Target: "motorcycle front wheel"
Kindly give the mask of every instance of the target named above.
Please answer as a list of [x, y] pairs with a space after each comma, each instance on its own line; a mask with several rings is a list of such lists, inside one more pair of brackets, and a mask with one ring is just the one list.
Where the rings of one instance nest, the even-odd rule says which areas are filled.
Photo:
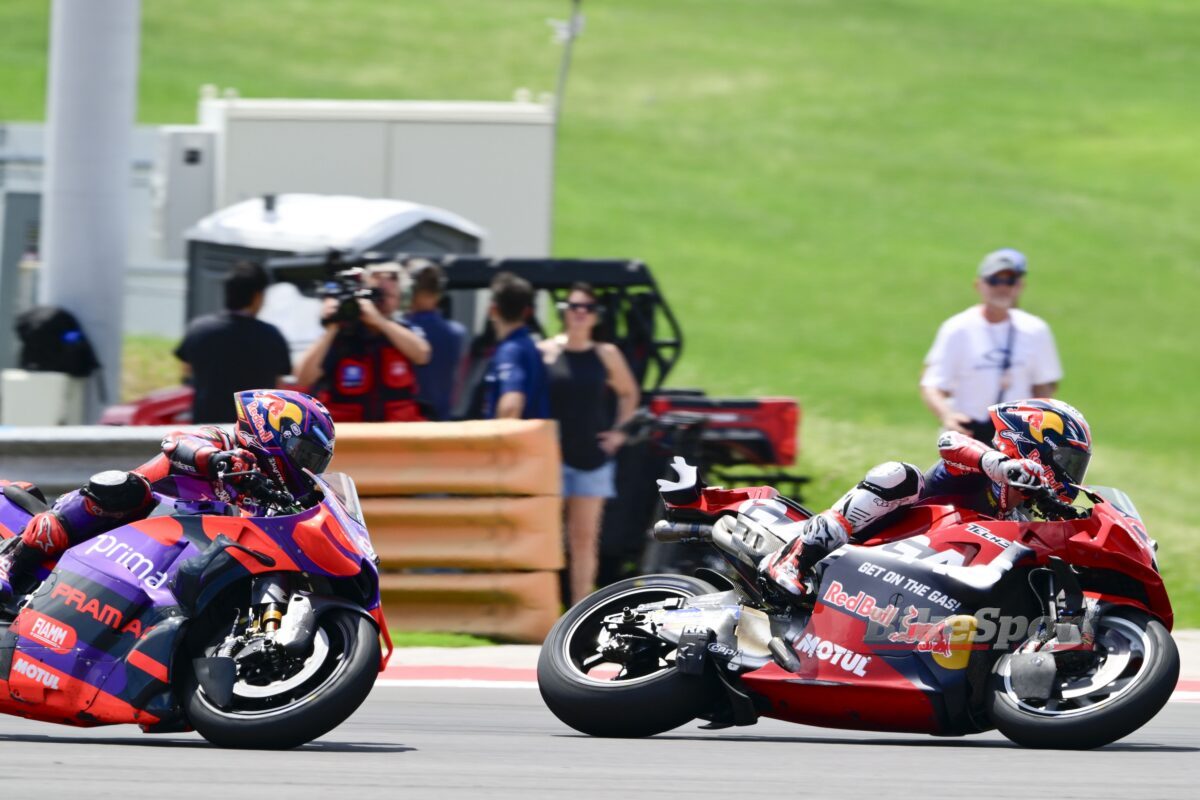
[[714, 593], [718, 590], [703, 581], [686, 576], [662, 574], [631, 578], [608, 586], [583, 599], [556, 623], [542, 646], [537, 671], [539, 690], [548, 708], [560, 721], [585, 734], [606, 737], [645, 737], [671, 730], [696, 718], [710, 706], [716, 689], [710, 676], [685, 675], [674, 668], [675, 649], [665, 643], [644, 642], [630, 652], [617, 657], [604, 645], [611, 644], [602, 621], [606, 617], [643, 604]]
[[1164, 625], [1135, 608], [1109, 608], [1097, 621], [1094, 656], [1083, 668], [1060, 670], [1049, 700], [1021, 698], [1015, 693], [1010, 673], [1010, 655], [999, 658], [993, 671], [988, 713], [998, 730], [1014, 742], [1032, 748], [1089, 749], [1104, 746], [1137, 730], [1156, 715], [1169, 699], [1178, 681], [1180, 662], [1177, 647]]
[[[240, 666], [231, 704], [221, 707], [207, 697], [194, 672], [190, 658], [183, 665], [180, 694], [189, 722], [206, 739], [219, 747], [288, 750], [320, 737], [340, 725], [366, 700], [379, 673], [381, 650], [377, 629], [369, 619], [348, 609], [337, 608], [320, 615], [310, 651], [286, 663], [280, 672], [267, 676], [260, 673], [248, 676]], [[202, 655], [212, 656], [219, 642], [213, 641]]]

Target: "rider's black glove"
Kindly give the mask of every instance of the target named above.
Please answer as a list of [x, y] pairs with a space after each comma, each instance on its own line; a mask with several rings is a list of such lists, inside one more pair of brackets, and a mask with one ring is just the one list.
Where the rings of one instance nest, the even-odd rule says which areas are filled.
[[[235, 449], [226, 451], [221, 451], [210, 456], [208, 460], [207, 470], [210, 478], [216, 480], [219, 476], [253, 471], [256, 467], [256, 459], [253, 453], [244, 449]], [[238, 476], [230, 480], [235, 484], [239, 482]]]

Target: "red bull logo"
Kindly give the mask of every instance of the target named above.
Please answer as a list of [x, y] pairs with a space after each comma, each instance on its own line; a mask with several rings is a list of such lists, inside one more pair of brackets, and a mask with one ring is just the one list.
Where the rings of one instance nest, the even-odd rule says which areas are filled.
[[265, 404], [268, 411], [268, 421], [273, 430], [282, 430], [283, 419], [289, 419], [298, 424], [304, 420], [304, 413], [299, 405], [276, 396], [270, 396]]
[[1028, 425], [1031, 434], [1038, 443], [1044, 443], [1046, 432], [1053, 431], [1063, 436], [1065, 429], [1065, 425], [1061, 416], [1055, 412], [1037, 409], [1018, 412]]
[[913, 645], [913, 649], [918, 652], [931, 654], [939, 665], [948, 669], [965, 669], [970, 656], [976, 625], [975, 619], [967, 615], [960, 615], [931, 622], [919, 620], [919, 610], [910, 605], [901, 621], [901, 630], [890, 634], [887, 639], [893, 643]]
[[275, 436], [267, 426], [266, 421], [260, 411], [258, 403], [254, 403], [248, 407], [248, 413], [256, 434], [260, 443], [267, 444], [274, 441]]
[[886, 627], [894, 620], [898, 613], [898, 608], [893, 605], [882, 606], [876, 598], [861, 591], [854, 595], [850, 595], [844, 591], [841, 583], [833, 580], [822, 597], [823, 602], [843, 608], [859, 616]]

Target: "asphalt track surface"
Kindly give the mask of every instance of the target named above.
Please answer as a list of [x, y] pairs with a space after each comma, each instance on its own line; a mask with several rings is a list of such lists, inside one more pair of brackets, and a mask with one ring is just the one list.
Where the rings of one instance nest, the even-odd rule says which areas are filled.
[[892, 798], [1079, 797], [1194, 798], [1200, 777], [1200, 703], [1171, 702], [1155, 720], [1125, 740], [1092, 752], [1023, 750], [994, 733], [954, 739], [827, 730], [769, 721], [750, 727], [704, 732], [695, 724], [646, 740], [604, 740], [581, 736], [557, 721], [544, 707], [536, 690], [525, 688], [444, 688], [380, 686], [345, 726], [302, 749], [287, 752], [227, 751], [212, 747], [195, 734], [145, 735], [132, 726], [80, 730], [0, 716], [0, 748], [5, 766], [1, 798], [346, 798], [570, 798], [711, 797]]

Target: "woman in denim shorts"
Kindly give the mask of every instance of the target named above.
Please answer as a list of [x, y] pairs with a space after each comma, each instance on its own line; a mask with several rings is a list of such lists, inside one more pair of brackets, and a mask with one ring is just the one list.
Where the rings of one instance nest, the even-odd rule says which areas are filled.
[[[597, 571], [600, 522], [605, 499], [615, 496], [615, 453], [623, 444], [626, 436], [617, 429], [635, 413], [640, 390], [620, 350], [614, 344], [594, 341], [593, 332], [600, 319], [600, 306], [590, 284], [574, 283], [565, 302], [559, 304], [565, 332], [539, 343], [549, 375], [551, 416], [559, 422], [562, 464], [565, 539], [568, 557], [568, 585], [572, 604], [592, 591]], [[612, 410], [612, 395], [616, 396], [616, 411]]]

